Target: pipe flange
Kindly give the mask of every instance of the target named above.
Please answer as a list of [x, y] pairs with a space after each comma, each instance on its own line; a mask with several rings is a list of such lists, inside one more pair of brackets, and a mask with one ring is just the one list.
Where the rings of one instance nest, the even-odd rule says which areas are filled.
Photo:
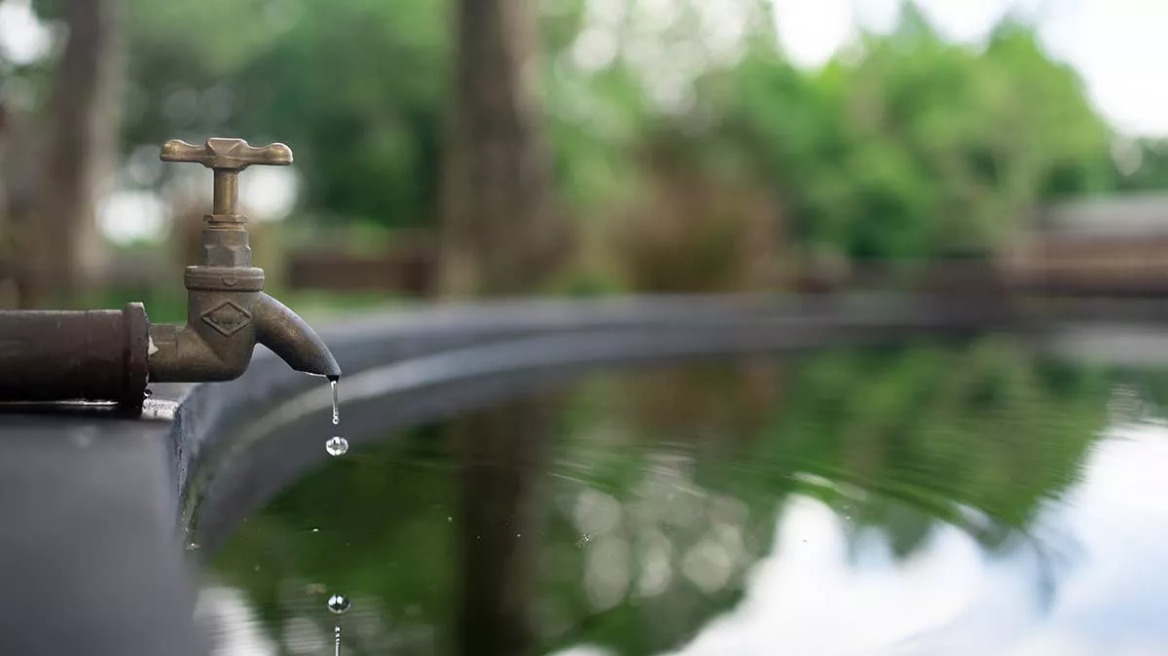
[[122, 311], [125, 328], [125, 339], [123, 351], [123, 397], [118, 400], [120, 404], [136, 413], [140, 413], [144, 401], [145, 391], [148, 381], [148, 344], [149, 322], [143, 304], [139, 303], [127, 303]]
[[219, 267], [193, 266], [186, 269], [185, 278], [185, 285], [188, 290], [233, 291], [257, 292], [263, 290], [264, 274], [262, 268], [250, 267]]

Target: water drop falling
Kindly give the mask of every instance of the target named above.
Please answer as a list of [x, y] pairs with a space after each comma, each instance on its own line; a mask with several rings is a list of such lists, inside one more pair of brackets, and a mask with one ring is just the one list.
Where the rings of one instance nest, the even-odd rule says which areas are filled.
[[335, 426], [339, 424], [339, 411], [338, 388], [338, 378], [329, 378], [330, 382], [332, 398], [332, 422]]
[[344, 614], [350, 607], [351, 603], [349, 599], [343, 595], [338, 594], [334, 594], [328, 599], [327, 603], [328, 609], [335, 614]]
[[343, 437], [335, 436], [326, 441], [326, 450], [328, 454], [335, 457], [343, 455], [349, 450], [349, 442]]

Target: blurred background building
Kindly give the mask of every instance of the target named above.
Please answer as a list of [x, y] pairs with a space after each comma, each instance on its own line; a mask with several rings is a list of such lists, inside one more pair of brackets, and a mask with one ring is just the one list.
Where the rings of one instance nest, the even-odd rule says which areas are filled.
[[1168, 10], [1139, 0], [822, 0], [398, 0], [169, 0], [0, 0], [0, 307], [113, 305], [143, 299], [157, 321], [182, 316], [181, 266], [194, 260], [193, 243], [209, 197], [206, 171], [158, 163], [158, 145], [167, 138], [245, 137], [253, 143], [285, 141], [297, 155], [292, 170], [250, 170], [242, 182], [258, 264], [268, 269], [268, 286], [307, 313], [441, 296], [703, 291], [825, 291], [858, 287], [899, 287], [950, 279], [1066, 291], [1159, 293], [1168, 288], [1168, 268], [1154, 264], [1167, 246], [1168, 202], [1168, 94], [1156, 77], [1168, 47], [1160, 32]]

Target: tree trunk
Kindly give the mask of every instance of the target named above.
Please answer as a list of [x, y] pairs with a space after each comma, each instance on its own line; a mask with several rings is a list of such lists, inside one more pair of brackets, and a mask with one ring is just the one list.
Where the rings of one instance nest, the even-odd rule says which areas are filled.
[[[456, 83], [444, 172], [440, 290], [447, 296], [502, 296], [535, 292], [555, 264], [560, 235], [551, 207], [551, 175], [536, 91], [536, 7], [533, 0], [458, 0], [456, 7]], [[458, 642], [463, 656], [487, 655], [513, 656], [532, 653], [536, 645], [530, 617], [537, 559], [538, 495], [535, 491], [543, 471], [542, 446], [547, 437], [549, 407], [536, 400], [521, 400], [455, 420], [452, 429], [461, 464], [462, 504], [461, 533], [462, 595], [458, 624]]]
[[103, 245], [97, 225], [96, 212], [101, 192], [113, 178], [116, 160], [122, 68], [118, 22], [118, 0], [68, 0], [64, 10], [64, 20], [69, 35], [63, 54], [57, 64], [44, 128], [46, 136], [30, 225], [29, 250], [30, 260], [24, 268], [28, 277], [22, 304], [29, 306], [51, 302], [76, 303], [88, 286], [86, 282], [98, 278], [103, 262]]
[[495, 296], [528, 293], [536, 290], [554, 266], [560, 246], [560, 231], [552, 213], [550, 164], [535, 87], [538, 75], [536, 60], [536, 6], [533, 0], [458, 0], [456, 10], [457, 42], [454, 101], [443, 181], [442, 292], [454, 296], [480, 295]]

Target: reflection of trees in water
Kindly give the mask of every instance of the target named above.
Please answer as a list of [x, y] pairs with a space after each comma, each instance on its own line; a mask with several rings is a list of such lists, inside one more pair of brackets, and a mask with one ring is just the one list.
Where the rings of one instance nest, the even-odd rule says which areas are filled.
[[[561, 475], [547, 527], [549, 544], [556, 554], [543, 571], [544, 589], [540, 604], [545, 638], [554, 649], [584, 642], [615, 647], [627, 654], [653, 653], [685, 642], [718, 612], [729, 608], [741, 598], [742, 580], [750, 565], [767, 551], [773, 531], [776, 489], [761, 497], [740, 496], [732, 475], [706, 481], [709, 472], [752, 467], [751, 463], [729, 459], [753, 441], [774, 414], [782, 370], [765, 360], [639, 373], [616, 380], [599, 379], [582, 386], [564, 415], [559, 471]], [[765, 509], [749, 507], [754, 502], [765, 504]]]
[[553, 398], [537, 398], [512, 401], [453, 420], [450, 427], [459, 466], [460, 507], [458, 529], [460, 580], [458, 593], [457, 634], [458, 653], [467, 655], [534, 654], [536, 639], [531, 615], [537, 572], [533, 564], [539, 556], [540, 492], [554, 406]]
[[[532, 653], [586, 642], [610, 647], [623, 654], [648, 654], [682, 645], [711, 619], [734, 606], [742, 596], [745, 575], [773, 546], [778, 510], [791, 493], [815, 497], [849, 518], [844, 524], [853, 543], [874, 532], [901, 558], [923, 547], [939, 522], [955, 525], [990, 550], [1022, 544], [1043, 548], [1026, 534], [1045, 501], [1057, 497], [1076, 481], [1083, 458], [1105, 420], [1107, 376], [1039, 360], [1009, 339], [986, 338], [957, 348], [861, 349], [810, 354], [775, 362], [721, 364], [588, 380], [554, 408], [530, 399], [454, 422], [465, 437], [458, 468], [451, 462], [450, 432], [425, 428], [396, 443], [361, 449], [306, 478], [242, 528], [217, 560], [220, 572], [250, 592], [271, 625], [300, 611], [305, 583], [323, 582], [377, 608], [380, 623], [359, 646], [358, 653], [374, 653], [400, 635], [429, 635], [405, 653], [432, 653], [476, 643], [490, 653]], [[465, 598], [461, 644], [454, 639], [459, 598]], [[554, 447], [540, 455], [539, 438], [553, 428]], [[322, 625], [332, 619], [313, 609]]]
[[[1096, 373], [1040, 361], [1007, 340], [985, 339], [959, 350], [917, 349], [909, 351], [836, 354], [808, 363], [804, 373], [810, 384], [798, 385], [772, 432], [776, 438], [761, 440], [758, 460], [780, 463], [867, 491], [872, 497], [856, 510], [857, 524], [884, 529], [897, 554], [904, 556], [919, 547], [938, 518], [966, 528], [985, 546], [999, 546], [1009, 533], [1002, 528], [1023, 529], [1033, 520], [1043, 501], [1060, 494], [1076, 481], [1084, 456], [1104, 422], [1105, 379]], [[895, 503], [906, 503], [926, 510], [907, 521], [893, 516]], [[969, 507], [991, 519], [984, 527], [969, 519]], [[835, 492], [822, 498], [834, 504]]]
[[[1050, 551], [1027, 531], [1045, 501], [1058, 496], [1076, 481], [1082, 461], [1104, 420], [1105, 377], [1039, 360], [1009, 340], [994, 338], [955, 348], [871, 349], [810, 354], [779, 367], [759, 368], [757, 364], [644, 374], [614, 384], [598, 382], [591, 393], [610, 397], [590, 400], [582, 393], [567, 461], [577, 463], [575, 503], [561, 503], [559, 530], [589, 533], [579, 513], [599, 491], [622, 521], [611, 530], [629, 564], [612, 575], [630, 581], [619, 601], [599, 600], [589, 583], [595, 566], [587, 554], [559, 572], [556, 604], [567, 608], [565, 615], [585, 618], [554, 640], [564, 646], [581, 642], [610, 646], [625, 654], [652, 653], [682, 645], [711, 618], [737, 601], [748, 569], [771, 548], [778, 508], [791, 493], [815, 497], [847, 517], [845, 524], [853, 550], [864, 535], [879, 534], [901, 559], [922, 548], [940, 522], [958, 527], [989, 550], [1024, 544], [1036, 550], [1041, 569], [1037, 583], [1044, 591], [1054, 584]], [[670, 582], [646, 593], [644, 580]], [[593, 546], [609, 539], [588, 535]], [[567, 537], [552, 537], [551, 543], [562, 545]]]

